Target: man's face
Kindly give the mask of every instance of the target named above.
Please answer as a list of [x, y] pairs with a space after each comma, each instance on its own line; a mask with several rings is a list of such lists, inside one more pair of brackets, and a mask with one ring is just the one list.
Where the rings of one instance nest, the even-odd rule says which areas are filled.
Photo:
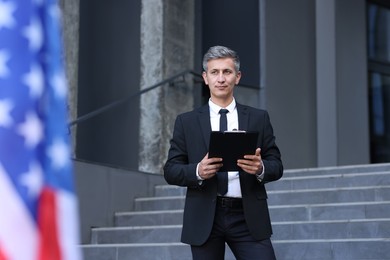
[[205, 84], [209, 86], [211, 98], [214, 101], [223, 101], [227, 102], [232, 100], [233, 96], [233, 89], [236, 84], [238, 84], [241, 77], [241, 73], [236, 71], [233, 60], [230, 58], [223, 58], [221, 59], [215, 59], [211, 60], [207, 63], [208, 67], [207, 71], [202, 73]]

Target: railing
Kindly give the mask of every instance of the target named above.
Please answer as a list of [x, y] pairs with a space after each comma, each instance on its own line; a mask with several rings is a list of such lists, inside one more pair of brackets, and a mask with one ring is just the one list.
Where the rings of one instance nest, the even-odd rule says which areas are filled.
[[168, 83], [172, 83], [178, 78], [186, 76], [188, 74], [201, 78], [201, 74], [195, 72], [191, 70], [185, 70], [173, 76], [155, 84], [147, 88], [141, 90], [131, 95], [119, 100], [113, 102], [100, 108], [81, 116], [74, 120], [68, 123], [68, 127], [70, 128], [80, 123], [90, 119], [96, 116], [112, 109], [131, 100], [132, 99], [150, 91], [154, 89], [162, 86]]

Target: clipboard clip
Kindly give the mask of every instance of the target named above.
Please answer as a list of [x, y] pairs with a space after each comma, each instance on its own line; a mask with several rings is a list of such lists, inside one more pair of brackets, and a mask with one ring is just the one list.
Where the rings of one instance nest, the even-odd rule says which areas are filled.
[[245, 132], [247, 131], [243, 130], [234, 129], [229, 131], [224, 131], [224, 133], [247, 133]]

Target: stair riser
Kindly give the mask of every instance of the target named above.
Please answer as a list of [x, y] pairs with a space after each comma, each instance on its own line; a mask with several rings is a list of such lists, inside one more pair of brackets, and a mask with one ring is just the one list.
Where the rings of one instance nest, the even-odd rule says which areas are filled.
[[166, 260], [192, 260], [191, 254], [190, 247], [186, 245], [184, 246], [169, 246], [147, 247], [118, 247], [83, 248], [84, 259], [97, 260], [122, 260], [126, 259], [149, 260], [153, 259]]
[[370, 188], [368, 189], [346, 190], [336, 190], [319, 191], [303, 192], [281, 193], [270, 193], [268, 201], [269, 205], [274, 205], [315, 204], [341, 203], [354, 202], [369, 202], [390, 201], [390, 188]]
[[157, 227], [154, 229], [146, 229], [124, 230], [108, 230], [102, 231], [92, 230], [91, 239], [91, 244], [106, 244], [115, 243], [119, 244], [130, 243], [172, 243], [180, 241], [181, 231], [181, 227], [175, 228], [161, 228]]
[[184, 197], [180, 197], [182, 198], [174, 199], [166, 199], [152, 200], [154, 199], [148, 200], [136, 200], [134, 206], [136, 211], [144, 211], [165, 210], [174, 210], [183, 209], [184, 207], [185, 201]]
[[159, 197], [170, 196], [185, 196], [186, 192], [186, 188], [172, 185], [164, 185], [160, 186], [157, 186], [155, 189], [155, 196]]
[[310, 176], [317, 176], [335, 174], [348, 174], [365, 173], [386, 172], [390, 172], [390, 164], [372, 164], [370, 165], [352, 166], [346, 167], [324, 168], [303, 169], [291, 170], [284, 170], [284, 177]]
[[338, 223], [316, 223], [294, 224], [287, 224], [273, 225], [273, 239], [277, 240], [308, 239], [339, 239], [362, 238], [386, 238], [390, 237], [390, 219], [389, 221], [377, 222], [354, 222], [344, 223], [346, 222]]
[[[377, 174], [365, 175], [349, 177], [348, 176], [342, 177], [334, 177], [315, 179], [302, 179], [294, 180], [282, 179], [276, 182], [272, 182], [265, 185], [268, 191], [278, 190], [276, 191], [288, 190], [292, 191], [296, 190], [305, 189], [331, 188], [350, 187], [361, 187], [362, 185], [379, 186], [390, 186], [390, 172], [386, 174]], [[166, 185], [156, 187], [156, 196], [185, 196], [186, 192], [186, 188], [176, 186]]]
[[323, 259], [346, 260], [380, 260], [389, 259], [389, 254], [390, 242], [382, 241], [360, 241], [358, 242], [333, 242], [311, 243], [274, 243], [274, 247], [277, 259], [280, 260], [302, 260]]
[[[384, 203], [386, 204], [363, 205], [332, 206], [316, 207], [302, 207], [276, 208], [270, 207], [271, 220], [275, 222], [284, 221], [298, 221], [321, 220], [331, 220], [377, 218], [390, 218], [390, 203]], [[150, 214], [147, 213], [139, 215], [126, 215], [116, 216], [115, 220], [116, 222], [116, 226], [139, 226], [170, 225], [178, 225], [182, 224], [183, 212], [179, 212], [177, 213], [172, 213]]]
[[[359, 202], [387, 201], [390, 200], [390, 188], [372, 188], [368, 189], [346, 190], [336, 190], [302, 192], [282, 193], [269, 193], [268, 204], [271, 205], [292, 205], [296, 204], [300, 205], [305, 204], [323, 204], [336, 203]], [[135, 203], [135, 210], [140, 211], [145, 210], [149, 211], [156, 210], [183, 209], [184, 205], [184, 197], [180, 197], [177, 199], [160, 199], [136, 200]]]
[[[385, 238], [390, 237], [390, 220], [388, 221], [370, 222], [315, 223], [293, 224], [274, 224], [273, 229], [274, 233], [273, 238], [275, 240], [308, 239], [331, 239], [354, 238]], [[161, 228], [157, 227], [153, 229], [115, 230], [114, 229], [100, 230], [92, 230], [92, 243], [99, 244], [122, 243], [164, 243], [180, 241], [181, 227], [173, 228]]]
[[267, 191], [283, 191], [281, 190], [291, 191], [305, 189], [321, 189], [338, 188], [351, 187], [374, 186], [390, 186], [390, 172], [386, 174], [360, 175], [339, 177], [331, 177], [315, 179], [311, 178], [305, 179], [282, 179], [278, 181], [266, 184]]
[[177, 213], [170, 213], [152, 214], [148, 214], [125, 216], [116, 216], [115, 219], [116, 226], [141, 226], [168, 225], [181, 225], [182, 223], [183, 214], [184, 213], [181, 212]]

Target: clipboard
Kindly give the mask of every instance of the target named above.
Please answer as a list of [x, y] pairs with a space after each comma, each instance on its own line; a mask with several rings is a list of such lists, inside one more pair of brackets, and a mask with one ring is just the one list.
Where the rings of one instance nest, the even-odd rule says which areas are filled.
[[250, 154], [254, 154], [257, 147], [258, 132], [234, 131], [230, 131], [220, 132], [214, 131], [210, 133], [209, 154], [209, 158], [218, 157], [223, 158], [223, 166], [218, 170], [222, 172], [225, 171], [237, 171], [241, 169], [237, 165], [237, 160], [242, 158], [246, 155]]

